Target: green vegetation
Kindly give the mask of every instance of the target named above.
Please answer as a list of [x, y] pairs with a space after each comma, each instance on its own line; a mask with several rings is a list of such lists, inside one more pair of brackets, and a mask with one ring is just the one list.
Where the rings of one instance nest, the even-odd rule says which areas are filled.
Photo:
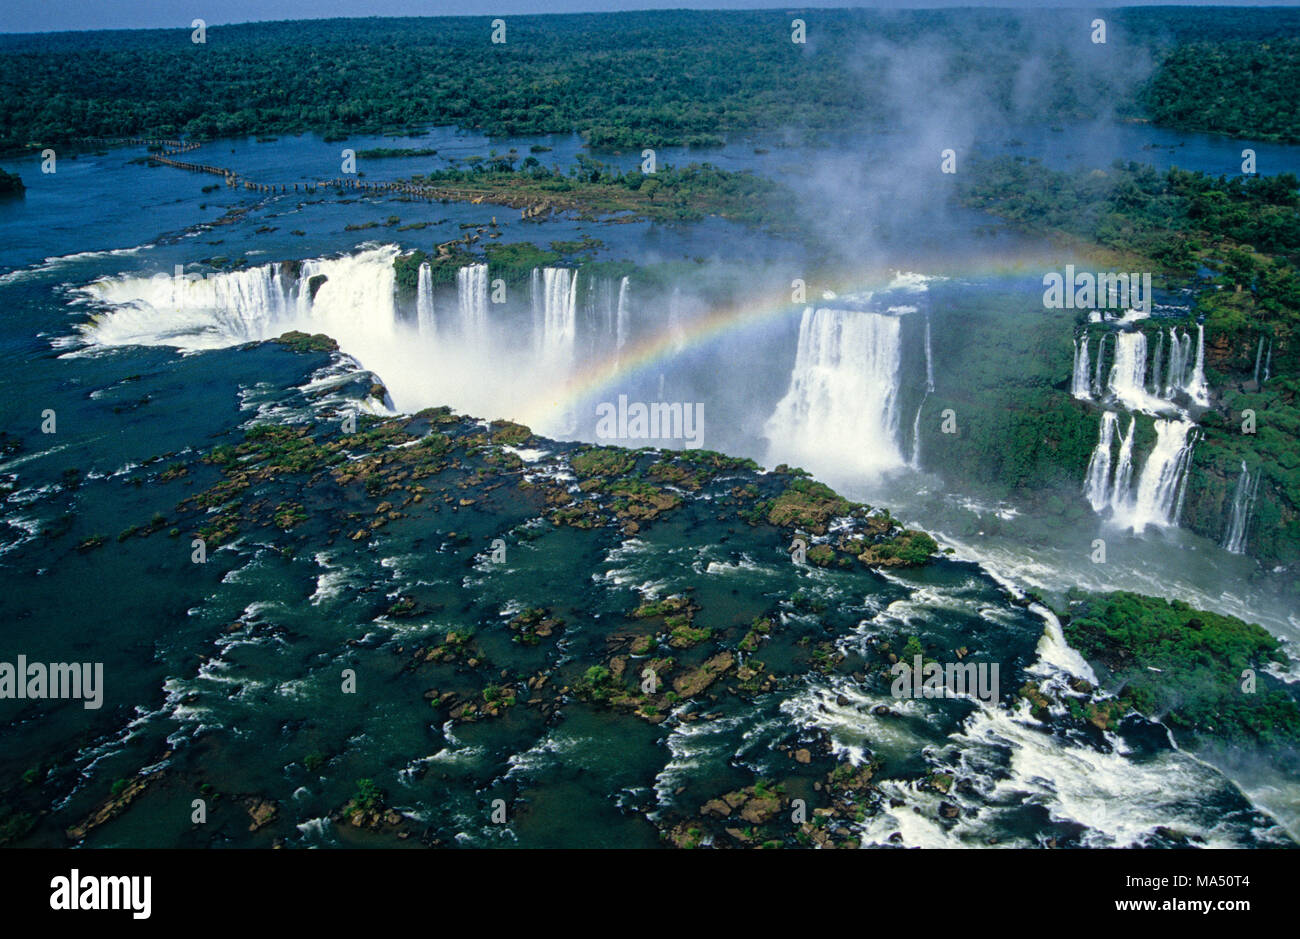
[[1200, 301], [1206, 327], [1219, 345], [1210, 364], [1245, 372], [1255, 364], [1256, 342], [1261, 335], [1274, 339], [1275, 372], [1295, 373], [1300, 366], [1300, 189], [1295, 176], [1215, 178], [1175, 167], [1164, 174], [1142, 163], [1116, 164], [1107, 172], [1060, 173], [1020, 156], [977, 162], [963, 185], [962, 201], [1036, 231], [1071, 235], [1157, 265], [1157, 272], [1189, 276], [1201, 266], [1213, 269], [1220, 290], [1204, 294]]
[[430, 148], [370, 148], [356, 151], [357, 158], [366, 159], [395, 158], [430, 156], [436, 155], [438, 150]]
[[1295, 107], [1295, 89], [1300, 86], [1300, 42], [1293, 38], [1261, 42], [1198, 42], [1176, 47], [1145, 91], [1144, 102], [1147, 111], [1156, 122], [1180, 129], [1224, 133], [1292, 143], [1300, 141], [1300, 114]]
[[612, 674], [609, 668], [599, 665], [595, 665], [588, 668], [582, 677], [574, 683], [573, 691], [582, 698], [600, 703], [608, 703], [612, 698], [627, 694], [627, 689]]
[[646, 618], [664, 616], [684, 611], [690, 609], [690, 600], [684, 596], [671, 596], [660, 600], [648, 601], [640, 605], [633, 611], [632, 616], [636, 618]]
[[815, 534], [824, 534], [828, 522], [834, 517], [847, 515], [855, 509], [860, 507], [844, 498], [825, 485], [808, 479], [795, 479], [776, 499], [764, 504], [767, 521], [774, 526], [804, 529]]
[[296, 352], [333, 352], [338, 351], [338, 346], [335, 340], [324, 334], [310, 334], [295, 330], [284, 333], [273, 341]]
[[355, 791], [344, 810], [344, 815], [349, 815], [355, 812], [370, 813], [382, 808], [385, 796], [383, 792], [373, 780], [368, 778], [357, 779]]
[[0, 806], [0, 845], [5, 845], [21, 838], [29, 832], [36, 824], [37, 819], [31, 813], [15, 811], [7, 807]]
[[[1182, 524], [1214, 540], [1222, 540], [1243, 461], [1253, 476], [1260, 479], [1246, 541], [1247, 552], [1267, 563], [1291, 563], [1300, 557], [1300, 450], [1295, 442], [1300, 438], [1300, 379], [1276, 376], [1254, 392], [1232, 383], [1225, 388], [1222, 412], [1210, 412], [1201, 419], [1203, 437], [1196, 445], [1186, 493]], [[1254, 434], [1242, 433], [1242, 412], [1253, 409], [1257, 418]], [[1292, 583], [1292, 596], [1300, 599], [1300, 580]]]
[[302, 505], [294, 502], [282, 502], [276, 506], [273, 517], [275, 525], [283, 530], [287, 530], [305, 521], [308, 517]]
[[918, 637], [913, 635], [909, 636], [901, 652], [900, 657], [901, 661], [910, 663], [918, 656], [924, 657], [924, 649]]
[[[532, 156], [516, 167], [513, 155], [475, 162], [467, 169], [451, 168], [423, 175], [414, 181], [442, 198], [473, 201], [486, 201], [525, 209], [534, 215], [547, 211], [573, 211], [588, 219], [612, 216], [649, 218], [664, 221], [693, 221], [714, 214], [750, 224], [777, 228], [785, 224], [788, 215], [780, 186], [750, 172], [726, 171], [707, 163], [692, 163], [684, 168], [662, 165], [651, 175], [637, 168], [625, 171], [580, 153], [566, 172], [557, 167], [547, 168]], [[578, 243], [584, 251], [590, 245]]]
[[413, 293], [418, 287], [419, 267], [428, 260], [427, 256], [423, 251], [416, 250], [400, 255], [394, 259], [395, 281], [398, 288], [407, 293]]
[[[1062, 624], [1068, 642], [1107, 673], [1106, 683], [1116, 689], [1121, 701], [1148, 716], [1159, 717], [1172, 727], [1226, 739], [1295, 744], [1300, 741], [1300, 707], [1282, 684], [1262, 671], [1268, 663], [1285, 661], [1277, 640], [1260, 627], [1235, 618], [1196, 610], [1181, 602], [1118, 592], [1075, 600]], [[1247, 690], [1247, 669], [1257, 683], [1254, 690]]]
[[500, 277], [511, 283], [521, 282], [530, 277], [533, 269], [556, 264], [561, 259], [558, 253], [545, 251], [528, 242], [508, 243], [495, 242], [485, 246], [484, 250], [492, 278]]
[[[948, 363], [949, 377], [926, 402], [921, 424], [923, 464], [940, 467], [955, 481], [971, 483], [1000, 497], [1031, 494], [1058, 489], [1076, 491], [1097, 438], [1100, 416], [1085, 404], [1056, 391], [1056, 386], [1070, 374], [1073, 311], [1037, 310], [1026, 316], [1005, 316], [1005, 296], [965, 297], [961, 307], [950, 311], [953, 322], [961, 323], [961, 329], [948, 329], [947, 313], [934, 333], [936, 357]], [[943, 433], [939, 415], [951, 408], [956, 416], [956, 433]], [[983, 350], [984, 355], [962, 355], [954, 347]]]
[[859, 557], [865, 563], [884, 566], [912, 566], [924, 564], [938, 549], [938, 544], [932, 537], [923, 532], [905, 529], [893, 538], [865, 547]]
[[[1206, 375], [1219, 397], [1200, 421], [1203, 436], [1193, 451], [1183, 521], [1187, 527], [1216, 541], [1222, 538], [1242, 461], [1261, 479], [1256, 514], [1247, 543], [1250, 553], [1264, 560], [1288, 562], [1300, 557], [1300, 454], [1294, 445], [1300, 422], [1295, 375], [1300, 372], [1300, 186], [1291, 173], [1270, 177], [1214, 177], [1175, 168], [1163, 173], [1138, 163], [1117, 164], [1108, 171], [1056, 173], [1033, 161], [1009, 157], [975, 164], [963, 184], [962, 199], [1034, 231], [1083, 240], [1116, 252], [1123, 270], [1149, 270], [1185, 281], [1199, 271], [1212, 281], [1197, 297], [1194, 311], [1206, 330]], [[962, 435], [926, 439], [927, 453], [940, 447], [949, 463], [981, 467], [977, 474], [1014, 490], [1078, 480], [1096, 438], [1097, 415], [1092, 409], [1048, 392], [1068, 370], [1069, 350], [1058, 337], [1071, 328], [1069, 312], [1045, 310], [1038, 324], [1004, 329], [991, 320], [971, 321], [972, 328], [994, 330], [998, 334], [977, 339], [980, 348], [1019, 349], [1014, 370], [969, 378], [990, 385], [990, 407], [936, 397], [934, 407], [955, 406], [962, 415]], [[1254, 387], [1254, 369], [1263, 343], [1270, 351], [1270, 379], [1263, 388]], [[1153, 348], [1156, 332], [1172, 324], [1153, 320], [1140, 324]], [[1242, 434], [1242, 412], [1248, 408], [1257, 414], [1257, 431]], [[1151, 436], [1150, 419], [1140, 418], [1138, 447], [1145, 450]]]
[[956, 87], [978, 71], [989, 103], [1009, 109], [1023, 94], [1019, 70], [1032, 57], [1053, 82], [1025, 119], [1094, 117], [1111, 108], [1197, 129], [1294, 139], [1296, 116], [1290, 104], [1296, 81], [1292, 43], [1300, 28], [1296, 10], [1164, 9], [1149, 7], [1113, 11], [1111, 30], [1159, 65], [1149, 88], [1131, 87], [1120, 70], [1082, 64], [1074, 44], [1043, 40], [1079, 29], [1071, 11], [925, 10], [821, 10], [809, 24], [809, 44], [791, 43], [789, 17], [780, 11], [672, 11], [514, 18], [505, 45], [489, 46], [488, 20], [477, 17], [354, 19], [264, 23], [209, 27], [208, 47], [221, 55], [196, 55], [187, 29], [14, 35], [0, 41], [0, 85], [6, 106], [0, 116], [0, 152], [95, 136], [180, 135], [201, 138], [319, 131], [327, 140], [434, 124], [453, 124], [498, 136], [581, 132], [593, 146], [634, 150], [671, 145], [708, 147], [737, 132], [794, 127], [814, 133], [879, 125], [892, 117], [888, 96], [889, 57], [921, 38], [953, 49], [933, 76], [936, 87]]
[[322, 753], [318, 752], [314, 752], [306, 755], [303, 760], [303, 765], [306, 770], [315, 773], [320, 771], [325, 765], [327, 761], [327, 757]]
[[635, 463], [635, 456], [633, 452], [617, 448], [590, 448], [574, 454], [571, 460], [572, 467], [580, 477], [608, 476], [617, 476], [628, 472]]
[[1300, 325], [1300, 196], [1295, 175], [1219, 177], [1173, 168], [1163, 174], [1143, 163], [1117, 163], [1108, 171], [1094, 170], [1069, 173], [1050, 170], [1037, 161], [1013, 156], [975, 163], [962, 185], [962, 200], [969, 206], [982, 208], [1033, 231], [1077, 236], [1135, 259], [1153, 262], [1161, 273], [1188, 276], [1204, 265], [1217, 272], [1219, 284], [1237, 295], [1234, 301], [1219, 300], [1208, 305], [1208, 326], [1218, 334], [1248, 327], [1254, 337], [1262, 330], [1277, 338], [1281, 346], [1274, 354], [1300, 354], [1300, 343], [1290, 343]]
[[705, 627], [696, 627], [690, 624], [690, 619], [687, 615], [669, 616], [664, 623], [670, 632], [669, 645], [677, 649], [689, 648], [707, 640], [712, 637], [712, 630]]
[[9, 173], [0, 168], [0, 197], [11, 195], [17, 195], [21, 194], [25, 191], [25, 187], [17, 173]]

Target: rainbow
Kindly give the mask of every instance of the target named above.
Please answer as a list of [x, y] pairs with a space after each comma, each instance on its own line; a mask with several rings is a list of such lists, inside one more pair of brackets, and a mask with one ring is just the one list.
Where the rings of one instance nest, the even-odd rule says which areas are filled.
[[729, 332], [747, 329], [763, 321], [790, 315], [796, 308], [786, 292], [778, 296], [761, 296], [743, 304], [718, 307], [679, 330], [663, 328], [626, 346], [617, 353], [583, 363], [572, 374], [559, 397], [550, 395], [527, 402], [521, 420], [529, 426], [545, 421], [553, 415], [560, 415], [596, 396], [616, 382], [629, 379], [684, 352], [687, 348], [700, 347]]
[[[728, 333], [744, 331], [764, 322], [793, 315], [809, 305], [816, 305], [823, 287], [818, 283], [818, 290], [808, 287], [809, 299], [800, 305], [792, 302], [790, 291], [784, 290], [749, 298], [745, 302], [717, 307], [678, 330], [664, 327], [610, 355], [583, 363], [574, 371], [558, 396], [549, 388], [550, 393], [526, 402], [516, 420], [530, 427], [541, 425], [603, 394], [618, 382], [624, 382], [693, 348], [698, 348]], [[1042, 258], [1027, 259], [1022, 255], [986, 258], [984, 264], [974, 270], [949, 270], [925, 279], [986, 279], [1015, 276], [1041, 268]], [[845, 296], [898, 286], [897, 279], [912, 276], [890, 268], [835, 278], [832, 288], [837, 295]], [[842, 290], [837, 288], [845, 284], [853, 285]]]

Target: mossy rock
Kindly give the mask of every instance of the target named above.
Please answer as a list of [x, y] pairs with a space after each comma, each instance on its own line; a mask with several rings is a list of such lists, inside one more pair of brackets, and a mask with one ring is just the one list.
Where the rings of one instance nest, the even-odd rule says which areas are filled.
[[818, 535], [825, 534], [829, 520], [836, 517], [849, 515], [858, 506], [836, 493], [828, 486], [808, 479], [800, 478], [794, 480], [787, 489], [768, 504], [766, 518], [769, 523], [778, 527], [804, 529]]
[[305, 353], [310, 352], [338, 352], [339, 346], [334, 339], [324, 334], [308, 334], [301, 331], [294, 330], [282, 334], [273, 341], [290, 349], [295, 352]]

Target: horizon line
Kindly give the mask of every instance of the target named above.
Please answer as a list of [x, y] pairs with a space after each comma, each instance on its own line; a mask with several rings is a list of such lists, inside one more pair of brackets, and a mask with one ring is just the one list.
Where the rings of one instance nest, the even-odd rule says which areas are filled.
[[505, 11], [478, 13], [445, 12], [425, 15], [385, 14], [350, 14], [334, 12], [328, 14], [225, 21], [211, 21], [188, 14], [189, 19], [176, 25], [130, 26], [92, 26], [76, 29], [57, 28], [26, 30], [0, 29], [0, 37], [28, 37], [123, 32], [190, 31], [194, 19], [204, 19], [206, 29], [308, 22], [323, 22], [349, 20], [424, 20], [521, 17], [534, 18], [563, 18], [581, 16], [616, 16], [629, 14], [712, 13], [733, 14], [774, 12], [790, 13], [831, 11], [838, 12], [856, 11], [882, 13], [1035, 11], [1060, 12], [1096, 10], [1235, 9], [1263, 12], [1271, 10], [1293, 10], [1300, 6], [1296, 3], [1257, 3], [1248, 1], [1208, 3], [1197, 0], [1171, 0], [1167, 2], [1124, 2], [1120, 0], [1096, 0], [1092, 3], [1066, 0], [1044, 4], [1039, 0], [997, 0], [987, 3], [960, 1], [949, 3], [921, 0], [914, 4], [904, 0], [894, 3], [887, 1], [882, 3], [853, 3], [807, 6], [787, 5], [776, 1], [764, 6], [742, 7], [688, 6], [684, 5], [650, 6], [616, 10], [599, 8], [550, 12], [513, 12]]

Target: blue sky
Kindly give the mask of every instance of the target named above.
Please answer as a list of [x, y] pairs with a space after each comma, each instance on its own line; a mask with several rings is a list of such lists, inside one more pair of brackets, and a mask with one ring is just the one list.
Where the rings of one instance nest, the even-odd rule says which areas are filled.
[[[26, 32], [118, 28], [186, 28], [196, 16], [211, 25], [264, 20], [367, 16], [507, 15], [529, 13], [555, 13], [682, 8], [731, 9], [861, 6], [890, 8], [907, 7], [997, 6], [1008, 7], [1039, 6], [1089, 8], [1130, 5], [1176, 5], [1139, 0], [1135, 3], [1089, 2], [1078, 0], [1038, 0], [1032, 3], [1013, 0], [885, 0], [861, 3], [826, 0], [791, 4], [788, 0], [492, 0], [491, 5], [461, 0], [179, 0], [77, 0], [1, 0], [0, 5], [0, 32]], [[1264, 6], [1296, 5], [1266, 0], [1239, 0], [1235, 2], [1203, 5]]]

